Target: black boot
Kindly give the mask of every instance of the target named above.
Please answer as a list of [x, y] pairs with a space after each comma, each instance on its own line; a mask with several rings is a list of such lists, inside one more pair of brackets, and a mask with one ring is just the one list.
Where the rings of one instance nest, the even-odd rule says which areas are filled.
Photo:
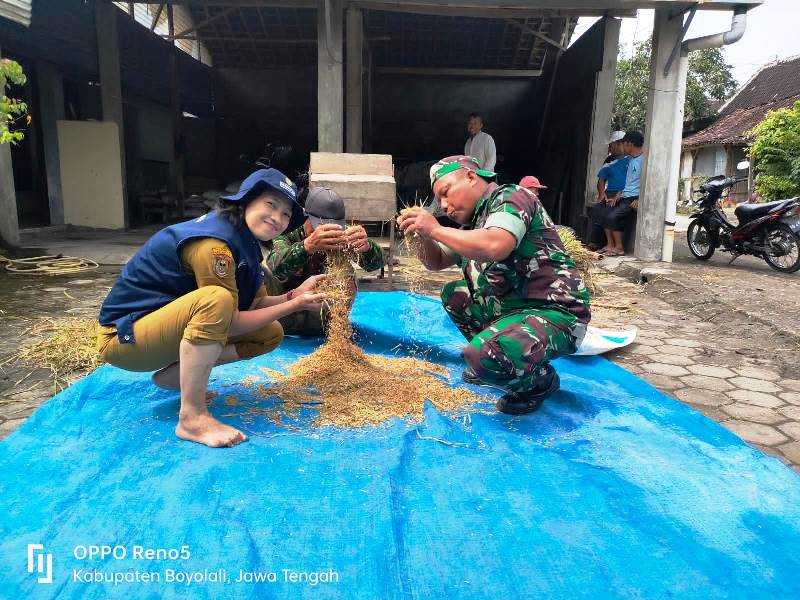
[[560, 389], [560, 378], [553, 367], [546, 363], [543, 367], [546, 372], [537, 382], [536, 386], [530, 390], [523, 392], [508, 392], [497, 401], [496, 406], [498, 411], [508, 414], [519, 415], [530, 413], [536, 411], [547, 397], [548, 397]]

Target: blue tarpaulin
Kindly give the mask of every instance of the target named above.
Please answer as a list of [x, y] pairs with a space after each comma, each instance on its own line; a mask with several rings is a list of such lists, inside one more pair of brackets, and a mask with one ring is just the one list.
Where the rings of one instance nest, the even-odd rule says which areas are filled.
[[[428, 406], [421, 424], [399, 420], [361, 429], [284, 429], [264, 419], [247, 425], [251, 441], [234, 448], [214, 450], [175, 439], [178, 395], [153, 387], [148, 376], [104, 366], [47, 402], [17, 431], [0, 444], [0, 597], [7, 598], [539, 598], [787, 598], [800, 596], [800, 478], [781, 463], [752, 448], [719, 425], [602, 358], [586, 357], [556, 360], [563, 387], [534, 414], [518, 418], [488, 411], [448, 416]], [[409, 346], [423, 347], [457, 376], [463, 366], [457, 353], [462, 340], [436, 301], [403, 293], [361, 293], [352, 312], [360, 344], [370, 352], [394, 354]], [[273, 354], [214, 370], [210, 389], [244, 398], [252, 393], [240, 380], [312, 352], [319, 340], [289, 339]], [[240, 410], [217, 403], [216, 413]]]

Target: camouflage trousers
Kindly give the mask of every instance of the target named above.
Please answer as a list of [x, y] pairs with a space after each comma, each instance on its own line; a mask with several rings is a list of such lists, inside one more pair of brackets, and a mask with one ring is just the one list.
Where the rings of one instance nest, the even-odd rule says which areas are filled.
[[575, 352], [586, 326], [578, 323], [575, 317], [565, 312], [552, 309], [529, 309], [504, 311], [490, 308], [500, 306], [500, 301], [488, 302], [485, 307], [475, 303], [465, 280], [449, 282], [443, 289], [441, 296], [445, 310], [469, 343], [463, 352], [464, 359], [482, 382], [511, 392], [523, 392], [534, 388], [545, 373], [544, 364], [552, 359]]

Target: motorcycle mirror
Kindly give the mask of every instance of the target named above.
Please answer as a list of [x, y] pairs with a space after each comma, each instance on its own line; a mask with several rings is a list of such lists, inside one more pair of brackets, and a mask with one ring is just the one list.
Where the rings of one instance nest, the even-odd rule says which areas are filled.
[[746, 170], [750, 168], [750, 162], [745, 160], [738, 163], [736, 168], [738, 169], [736, 170]]

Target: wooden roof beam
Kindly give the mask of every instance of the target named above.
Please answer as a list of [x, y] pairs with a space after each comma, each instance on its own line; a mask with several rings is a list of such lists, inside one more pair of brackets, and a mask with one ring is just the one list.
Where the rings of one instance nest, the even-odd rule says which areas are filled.
[[527, 32], [557, 48], [565, 51], [568, 47], [524, 23], [519, 23], [512, 19], [508, 19], [508, 23]]
[[[319, 4], [319, 0], [171, 0], [171, 4], [198, 7], [212, 7], [216, 8], [229, 7], [245, 8], [250, 7], [277, 8], [318, 8]], [[132, 0], [133, 4], [142, 3], [152, 3], [152, 0]]]
[[375, 73], [383, 75], [416, 76], [461, 77], [492, 78], [531, 78], [541, 76], [542, 70], [504, 69], [480, 69], [458, 68], [418, 68], [396, 67], [375, 67]]
[[169, 40], [180, 39], [186, 39], [186, 36], [199, 30], [217, 20], [225, 17], [232, 12], [239, 10], [239, 6], [231, 6], [216, 15], [196, 24], [192, 27], [173, 35], [165, 37]]
[[528, 8], [488, 8], [449, 6], [417, 5], [399, 5], [367, 0], [354, 3], [361, 8], [367, 10], [438, 16], [487, 18], [503, 18], [507, 19], [524, 18], [587, 16], [636, 17], [636, 9], [609, 9], [587, 8], [578, 9]]
[[150, 27], [150, 31], [153, 32], [158, 24], [159, 19], [165, 6], [166, 2], [161, 2], [157, 10], [153, 19]]

